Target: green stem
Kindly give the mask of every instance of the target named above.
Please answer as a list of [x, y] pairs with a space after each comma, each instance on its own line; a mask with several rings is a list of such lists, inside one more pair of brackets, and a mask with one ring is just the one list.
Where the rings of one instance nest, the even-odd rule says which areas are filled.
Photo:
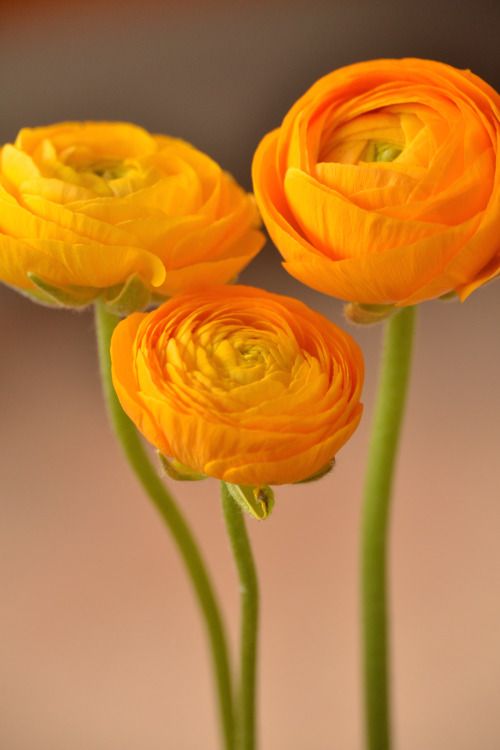
[[415, 318], [415, 308], [408, 307], [394, 314], [387, 322], [384, 341], [377, 398], [367, 468], [362, 519], [362, 621], [366, 728], [367, 746], [369, 750], [389, 750], [391, 746], [390, 693], [387, 603], [387, 573], [390, 503], [394, 469], [408, 385]]
[[258, 581], [250, 543], [247, 533], [242, 510], [230, 494], [224, 482], [221, 482], [221, 494], [224, 517], [239, 576], [241, 597], [241, 634], [239, 688], [237, 710], [236, 749], [241, 750], [253, 750], [256, 746], [256, 668], [259, 600]]
[[111, 336], [119, 318], [108, 311], [100, 301], [95, 306], [97, 336], [100, 368], [103, 389], [108, 411], [116, 436], [122, 447], [130, 465], [140, 483], [158, 511], [172, 535], [187, 570], [201, 610], [210, 644], [218, 696], [220, 718], [226, 750], [234, 750], [234, 716], [231, 678], [226, 637], [222, 618], [211, 581], [198, 546], [188, 525], [171, 495], [157, 473], [134, 426], [122, 409], [113, 388], [109, 352]]

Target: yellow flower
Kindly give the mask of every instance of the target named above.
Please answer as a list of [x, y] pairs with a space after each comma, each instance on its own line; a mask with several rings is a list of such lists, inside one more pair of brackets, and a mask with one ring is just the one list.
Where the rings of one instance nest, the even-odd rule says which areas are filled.
[[368, 61], [341, 68], [319, 80], [293, 105], [280, 127], [266, 136], [256, 151], [253, 168], [255, 194], [266, 225], [285, 261], [284, 266], [292, 276], [322, 292], [358, 303], [408, 305], [455, 291], [463, 298], [500, 272], [500, 152], [499, 95], [486, 83], [468, 71], [460, 71], [442, 63], [415, 59]]
[[237, 286], [208, 288], [201, 293], [175, 297], [150, 314], [136, 313], [119, 323], [112, 337], [111, 354], [114, 386], [124, 410], [148, 440], [164, 454], [197, 472], [235, 484], [256, 486], [301, 481], [322, 470], [356, 429], [361, 416], [360, 396], [363, 380], [363, 355], [352, 338], [323, 317], [296, 300], [249, 287]]
[[0, 279], [18, 289], [34, 292], [66, 289], [85, 303], [111, 287], [114, 293], [131, 278], [138, 279], [149, 291], [164, 296], [193, 289], [203, 284], [229, 282], [256, 255], [263, 243], [253, 197], [247, 194], [215, 162], [186, 142], [165, 136], [151, 134], [132, 124], [98, 122], [70, 123], [20, 130], [14, 145], [7, 144], [0, 150]]

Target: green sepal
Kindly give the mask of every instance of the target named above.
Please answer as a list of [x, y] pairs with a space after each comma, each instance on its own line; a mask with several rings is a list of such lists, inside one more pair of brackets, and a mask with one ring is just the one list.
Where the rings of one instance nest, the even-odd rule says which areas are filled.
[[151, 303], [151, 291], [137, 274], [132, 274], [124, 284], [117, 285], [109, 288], [104, 291], [103, 296], [106, 306], [111, 312], [118, 315], [125, 316], [133, 312], [143, 310]]
[[[152, 301], [151, 291], [137, 274], [131, 275], [125, 283], [116, 285], [105, 289], [94, 287], [67, 285], [59, 287], [45, 280], [33, 273], [28, 272], [27, 276], [35, 287], [27, 290], [21, 290], [24, 295], [39, 303], [54, 307], [73, 308], [81, 308], [85, 307], [99, 298], [103, 299], [109, 311], [117, 315], [124, 316], [137, 311], [144, 310]], [[157, 305], [166, 299], [155, 294], [154, 301]]]
[[231, 496], [243, 510], [247, 512], [255, 518], [259, 520], [265, 520], [271, 513], [275, 502], [273, 490], [268, 486], [255, 486], [241, 485], [224, 482], [227, 489]]
[[457, 295], [456, 291], [453, 290], [449, 292], [444, 294], [439, 297], [439, 300], [444, 301], [454, 301], [459, 299], [458, 295]]
[[78, 308], [86, 306], [99, 296], [101, 290], [93, 287], [68, 286], [60, 287], [51, 284], [33, 273], [28, 272], [27, 276], [35, 287], [35, 290], [26, 290], [26, 294], [33, 297], [35, 301], [44, 303], [52, 306], [70, 308]]
[[54, 298], [43, 292], [40, 289], [36, 288], [25, 289], [17, 287], [10, 287], [14, 290], [31, 301], [46, 307], [55, 308], [62, 308], [61, 304], [57, 302]]
[[206, 475], [195, 471], [175, 459], [166, 458], [159, 450], [158, 454], [161, 465], [166, 474], [172, 479], [179, 481], [196, 481], [206, 479]]
[[344, 317], [350, 322], [359, 325], [368, 325], [375, 324], [384, 320], [391, 316], [397, 309], [393, 304], [367, 304], [351, 302], [344, 305]]
[[310, 476], [295, 483], [295, 484], [299, 484], [313, 482], [318, 480], [322, 478], [331, 472], [335, 465], [335, 457], [329, 463], [317, 472]]

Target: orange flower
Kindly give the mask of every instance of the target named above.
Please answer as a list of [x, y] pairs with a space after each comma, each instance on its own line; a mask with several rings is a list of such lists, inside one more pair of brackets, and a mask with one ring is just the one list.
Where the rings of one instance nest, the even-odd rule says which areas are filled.
[[229, 282], [256, 255], [263, 243], [257, 211], [252, 196], [247, 194], [211, 159], [184, 141], [160, 135], [152, 135], [139, 127], [125, 123], [88, 122], [84, 123], [64, 123], [20, 131], [14, 144], [7, 144], [0, 151], [0, 279], [13, 286], [34, 293], [66, 290], [84, 303], [92, 300], [104, 290], [125, 284], [131, 277], [138, 278], [149, 291], [164, 296], [192, 289], [201, 284]]
[[119, 323], [112, 337], [111, 352], [114, 385], [123, 409], [149, 441], [163, 453], [195, 471], [233, 483], [253, 486], [294, 482], [310, 477], [324, 468], [353, 433], [361, 417], [360, 395], [363, 378], [362, 354], [353, 339], [317, 313], [296, 300], [249, 287], [237, 286], [215, 288], [171, 299], [150, 314], [136, 313]]
[[456, 290], [462, 299], [500, 272], [500, 241], [499, 94], [469, 71], [460, 71], [442, 63], [415, 59], [369, 61], [339, 69], [319, 80], [293, 106], [278, 129], [268, 134], [258, 146], [253, 165], [254, 190], [265, 224], [285, 261], [284, 266], [292, 276], [327, 294], [360, 303], [409, 305]]

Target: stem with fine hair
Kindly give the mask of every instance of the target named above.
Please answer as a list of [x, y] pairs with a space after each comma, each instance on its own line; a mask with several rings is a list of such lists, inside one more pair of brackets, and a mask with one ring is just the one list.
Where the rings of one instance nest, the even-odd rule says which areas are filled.
[[240, 658], [239, 688], [236, 707], [236, 750], [253, 750], [256, 746], [256, 674], [259, 594], [257, 576], [253, 556], [242, 511], [223, 481], [221, 487], [222, 504], [225, 521], [239, 576], [241, 597]]
[[368, 750], [391, 750], [390, 689], [388, 630], [388, 599], [387, 592], [388, 540], [391, 492], [399, 439], [404, 411], [409, 378], [415, 318], [415, 308], [407, 307], [393, 314], [386, 324], [377, 397], [367, 467], [362, 515], [362, 562], [361, 566], [362, 588], [362, 624], [366, 735]]
[[158, 475], [133, 424], [122, 409], [112, 385], [110, 355], [110, 342], [113, 331], [120, 318], [108, 311], [103, 303], [98, 301], [95, 306], [97, 339], [102, 386], [109, 415], [116, 436], [123, 449], [129, 464], [146, 493], [160, 514], [171, 534], [183, 561], [192, 585], [201, 611], [210, 645], [218, 697], [218, 703], [225, 750], [234, 750], [234, 715], [231, 677], [226, 636], [222, 616], [207, 569], [194, 536], [170, 493]]

